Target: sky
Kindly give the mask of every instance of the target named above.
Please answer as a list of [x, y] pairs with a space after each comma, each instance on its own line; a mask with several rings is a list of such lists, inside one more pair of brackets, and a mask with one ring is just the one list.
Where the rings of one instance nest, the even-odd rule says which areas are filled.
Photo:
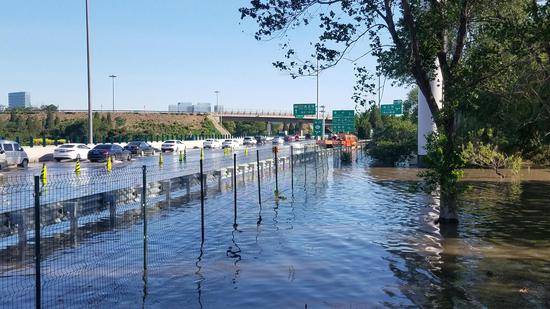
[[[128, 109], [167, 110], [169, 104], [180, 102], [216, 102], [215, 90], [220, 90], [219, 101], [228, 109], [291, 110], [294, 103], [313, 103], [316, 99], [316, 81], [312, 77], [293, 79], [288, 74], [273, 67], [271, 62], [283, 59], [283, 52], [280, 48], [281, 40], [257, 41], [252, 37], [256, 26], [252, 21], [241, 21], [238, 8], [247, 4], [245, 0], [90, 0], [92, 102], [94, 110], [112, 109], [112, 89], [110, 75], [116, 75], [116, 109]], [[86, 109], [86, 60], [84, 0], [26, 0], [22, 1], [0, 1], [0, 105], [7, 105], [7, 92], [30, 91], [33, 106], [56, 104], [61, 109]], [[353, 109], [355, 105], [351, 98], [355, 81], [353, 63], [344, 61], [336, 67], [322, 72], [320, 78], [320, 103], [329, 109]], [[291, 43], [299, 47], [308, 48], [305, 43], [315, 39], [315, 30], [306, 28], [291, 33]], [[382, 103], [405, 98], [407, 89], [390, 87], [387, 81]], [[374, 67], [374, 59], [366, 57], [363, 64]], [[311, 50], [300, 50], [308, 55]]]

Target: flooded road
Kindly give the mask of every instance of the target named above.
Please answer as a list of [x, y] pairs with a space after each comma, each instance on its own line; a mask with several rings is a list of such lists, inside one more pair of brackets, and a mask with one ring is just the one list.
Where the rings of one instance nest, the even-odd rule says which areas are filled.
[[[460, 226], [442, 229], [433, 223], [438, 211], [438, 199], [413, 189], [417, 181], [409, 169], [372, 169], [364, 159], [346, 167], [329, 160], [328, 169], [318, 166], [316, 175], [312, 165], [296, 167], [292, 191], [289, 170], [281, 171], [279, 183], [284, 198], [275, 200], [273, 196], [274, 183], [273, 174], [264, 178], [262, 184], [262, 209], [258, 207], [257, 184], [253, 180], [240, 185], [238, 192], [238, 227], [233, 229], [233, 202], [231, 189], [209, 194], [205, 203], [206, 241], [200, 244], [199, 203], [196, 199], [172, 201], [171, 207], [149, 211], [147, 277], [142, 276], [142, 224], [132, 220], [116, 229], [95, 229], [69, 250], [53, 252], [44, 262], [44, 307], [123, 307], [168, 308], [172, 307], [201, 308], [233, 307], [238, 308], [338, 308], [404, 307], [543, 308], [550, 305], [550, 179], [505, 182], [475, 179], [467, 182], [471, 189], [460, 196]], [[6, 301], [10, 288], [3, 286], [1, 299]]]

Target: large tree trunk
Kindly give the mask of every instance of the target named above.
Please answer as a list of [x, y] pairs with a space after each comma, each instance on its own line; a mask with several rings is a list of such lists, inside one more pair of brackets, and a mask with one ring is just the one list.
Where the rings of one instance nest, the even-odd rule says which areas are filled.
[[437, 221], [440, 224], [458, 224], [459, 220], [458, 221], [457, 204], [457, 198], [456, 194], [450, 193], [442, 192], [440, 198], [440, 210], [439, 217]]

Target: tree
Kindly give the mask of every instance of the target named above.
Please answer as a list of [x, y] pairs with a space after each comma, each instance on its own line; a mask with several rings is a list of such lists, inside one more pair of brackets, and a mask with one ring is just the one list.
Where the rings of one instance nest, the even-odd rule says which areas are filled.
[[369, 153], [373, 158], [384, 165], [389, 165], [393, 166], [397, 162], [409, 159], [416, 151], [417, 144], [416, 141], [416, 125], [406, 118], [390, 117], [385, 119], [384, 126], [375, 132], [373, 137], [374, 145], [370, 148]]
[[370, 125], [374, 130], [379, 129], [383, 127], [383, 123], [380, 110], [376, 105], [372, 105], [369, 112], [369, 121]]
[[[399, 0], [252, 0], [249, 6], [240, 9], [241, 17], [254, 19], [259, 26], [254, 36], [257, 40], [288, 37], [287, 33], [291, 29], [316, 23], [321, 28], [310, 57], [321, 62], [321, 69], [326, 69], [336, 65], [354, 50], [361, 49], [363, 55], [371, 54], [378, 59], [377, 72], [404, 84], [416, 84], [425, 98], [439, 132], [430, 144], [435, 154], [441, 150], [437, 167], [427, 176], [437, 183], [441, 191], [442, 208], [449, 208], [440, 212], [440, 222], [457, 222], [456, 208], [456, 188], [463, 162], [460, 158], [457, 131], [458, 110], [479, 94], [480, 85], [504, 72], [515, 69], [538, 55], [547, 68], [550, 45], [547, 32], [540, 29], [548, 29], [549, 3], [530, 0], [497, 1], [493, 0], [421, 1]], [[315, 60], [302, 61], [290, 43], [283, 43], [286, 60], [273, 63], [277, 68], [290, 71], [292, 76], [313, 75], [316, 71]], [[358, 91], [374, 92], [372, 77], [377, 75], [360, 66], [357, 70]], [[443, 93], [442, 103], [437, 101], [431, 82], [440, 71], [438, 84]], [[521, 51], [503, 61], [501, 57], [503, 52], [517, 47], [514, 42], [518, 43]], [[496, 39], [500, 44], [483, 44], [489, 39]]]
[[410, 119], [413, 123], [417, 123], [418, 119], [418, 89], [419, 88], [415, 87], [409, 91], [406, 99], [403, 103], [403, 113], [405, 118]]

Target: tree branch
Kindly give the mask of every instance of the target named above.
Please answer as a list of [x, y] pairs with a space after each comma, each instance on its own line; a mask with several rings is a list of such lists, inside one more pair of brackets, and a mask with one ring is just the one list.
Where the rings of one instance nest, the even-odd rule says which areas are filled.
[[467, 30], [468, 16], [467, 17], [468, 5], [469, 5], [468, 0], [463, 0], [460, 15], [458, 32], [457, 33], [455, 49], [451, 63], [451, 68], [454, 68], [459, 62], [461, 58], [464, 47], [464, 43], [466, 35]]

